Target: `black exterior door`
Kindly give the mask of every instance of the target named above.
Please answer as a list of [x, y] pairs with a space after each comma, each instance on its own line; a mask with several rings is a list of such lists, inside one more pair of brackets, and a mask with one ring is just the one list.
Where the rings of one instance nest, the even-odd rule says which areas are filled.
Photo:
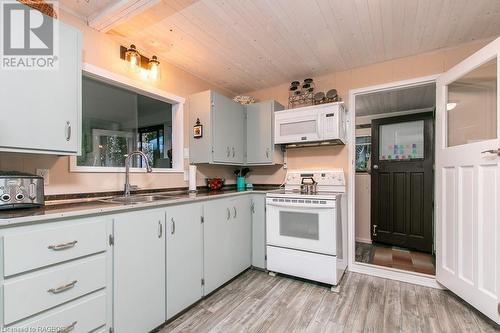
[[433, 215], [434, 179], [433, 169], [434, 159], [434, 117], [433, 112], [372, 120], [371, 213], [372, 241], [399, 246], [426, 252], [433, 252]]

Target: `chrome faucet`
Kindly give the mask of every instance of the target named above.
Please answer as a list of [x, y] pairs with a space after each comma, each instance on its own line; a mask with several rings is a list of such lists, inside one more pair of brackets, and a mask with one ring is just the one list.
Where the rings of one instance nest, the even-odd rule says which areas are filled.
[[148, 158], [146, 154], [145, 154], [141, 151], [134, 151], [129, 154], [125, 155], [125, 162], [126, 172], [125, 179], [124, 192], [124, 196], [126, 197], [130, 196], [130, 191], [131, 187], [129, 179], [130, 165], [131, 157], [135, 156], [136, 155], [140, 155], [145, 163], [147, 172], [150, 173], [152, 172], [152, 168], [150, 167]]

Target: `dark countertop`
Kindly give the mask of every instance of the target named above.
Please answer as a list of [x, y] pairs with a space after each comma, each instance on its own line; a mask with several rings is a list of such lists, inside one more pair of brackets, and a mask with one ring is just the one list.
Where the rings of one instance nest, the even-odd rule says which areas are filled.
[[215, 199], [222, 197], [240, 195], [252, 193], [260, 193], [264, 194], [269, 191], [277, 189], [277, 186], [266, 186], [262, 187], [258, 187], [254, 190], [238, 191], [233, 187], [218, 191], [200, 191], [196, 193], [189, 193], [185, 190], [181, 191], [161, 191], [153, 190], [150, 192], [143, 192], [140, 194], [166, 195], [173, 197], [151, 202], [131, 203], [116, 203], [101, 201], [104, 199], [109, 199], [110, 196], [84, 195], [78, 199], [74, 194], [70, 200], [66, 195], [57, 200], [46, 201], [46, 205], [39, 208], [0, 210], [0, 228], [23, 224], [29, 224], [49, 220], [90, 215], [98, 215], [114, 213], [130, 210], [136, 210], [164, 206], [201, 200]]

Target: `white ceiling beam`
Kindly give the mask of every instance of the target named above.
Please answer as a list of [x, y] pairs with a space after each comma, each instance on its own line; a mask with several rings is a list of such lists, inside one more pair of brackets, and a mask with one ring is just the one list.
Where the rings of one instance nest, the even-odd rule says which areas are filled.
[[101, 32], [106, 32], [112, 29], [119, 24], [142, 12], [161, 1], [162, 0], [120, 0], [99, 13], [89, 17], [88, 22], [89, 26]]

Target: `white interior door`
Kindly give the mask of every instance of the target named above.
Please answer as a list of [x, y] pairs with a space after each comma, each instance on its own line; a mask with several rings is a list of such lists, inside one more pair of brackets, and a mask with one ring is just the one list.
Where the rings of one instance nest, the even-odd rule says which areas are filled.
[[440, 76], [437, 81], [436, 164], [436, 254], [437, 280], [500, 325], [500, 155], [499, 74], [500, 38], [499, 38]]

